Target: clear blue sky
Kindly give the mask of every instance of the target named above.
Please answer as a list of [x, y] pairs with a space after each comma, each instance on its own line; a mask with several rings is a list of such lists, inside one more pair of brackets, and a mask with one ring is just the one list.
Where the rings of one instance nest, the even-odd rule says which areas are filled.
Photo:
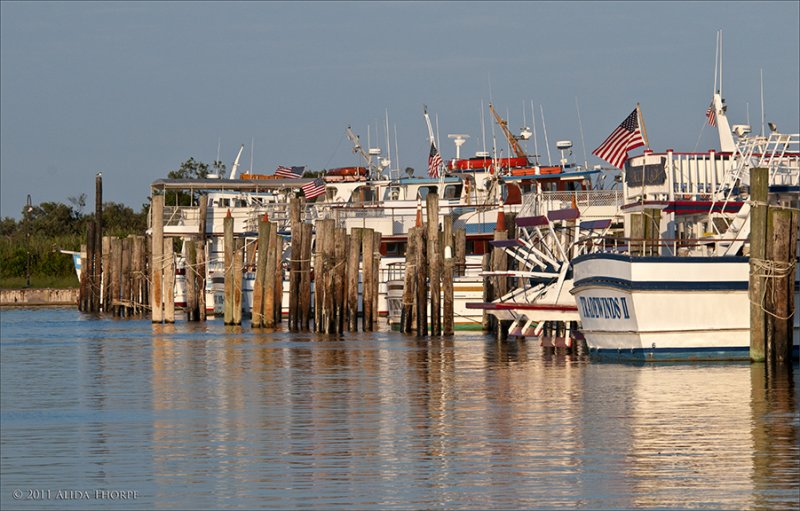
[[[124, 203], [138, 210], [149, 194], [149, 184], [190, 157], [209, 163], [215, 159], [221, 139], [221, 158], [229, 167], [241, 143], [246, 145], [241, 168], [249, 169], [251, 140], [255, 139], [253, 171], [272, 172], [277, 165], [308, 165], [312, 170], [358, 164], [344, 133], [348, 124], [366, 142], [369, 125], [373, 145], [385, 146], [385, 116], [388, 109], [393, 154], [402, 166], [424, 171], [428, 149], [422, 105], [426, 104], [437, 123], [445, 159], [456, 152], [447, 133], [470, 133], [462, 157], [482, 149], [481, 106], [491, 99], [515, 131], [523, 124], [523, 104], [529, 126], [531, 100], [536, 104], [540, 153], [544, 152], [539, 105], [543, 106], [549, 141], [572, 139], [578, 161], [584, 160], [576, 106], [578, 98], [589, 164], [601, 163], [589, 153], [641, 102], [652, 149], [705, 150], [719, 146], [714, 129], [702, 127], [712, 91], [716, 30], [724, 32], [724, 92], [732, 122], [745, 123], [748, 110], [754, 131], [761, 128], [759, 72], [763, 68], [766, 118], [785, 132], [799, 132], [800, 2], [240, 2], [0, 2], [1, 106], [0, 215], [18, 217], [28, 193], [34, 202], [60, 201], [86, 192], [89, 211], [94, 206], [94, 173], [104, 172], [104, 200]], [[486, 111], [487, 144], [491, 144], [489, 115]], [[395, 127], [400, 155], [393, 153]]]

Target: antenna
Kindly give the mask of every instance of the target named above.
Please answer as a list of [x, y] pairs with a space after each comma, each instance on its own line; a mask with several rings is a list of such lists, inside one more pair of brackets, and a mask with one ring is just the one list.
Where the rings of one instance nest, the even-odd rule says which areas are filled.
[[484, 111], [484, 107], [483, 100], [481, 100], [481, 107], [480, 111], [481, 117], [481, 125], [483, 144], [483, 153], [486, 154], [486, 141], [485, 126]]
[[765, 134], [765, 122], [764, 99], [763, 76], [763, 68], [761, 68], [760, 73], [760, 83], [761, 97], [760, 95], [761, 103], [761, 136], [763, 137]]
[[398, 178], [399, 176], [400, 163], [399, 156], [399, 152], [397, 138], [397, 130], [396, 125], [395, 123], [394, 128], [395, 150], [396, 168], [398, 172]]
[[250, 158], [250, 162], [249, 173], [252, 174], [253, 164], [254, 143], [254, 137], [251, 137], [251, 145]]
[[580, 132], [584, 158], [584, 164], [585, 168], [588, 168], [588, 161], [587, 157], [583, 130], [578, 101], [578, 97], [576, 95], [575, 99], [576, 107], [578, 118]]
[[388, 107], [385, 111], [385, 121], [386, 133], [387, 155], [387, 159], [390, 164], [386, 166], [391, 166], [391, 154], [390, 135], [389, 126], [388, 111]]
[[714, 65], [714, 85], [712, 93], [712, 96], [718, 92], [717, 86], [719, 65], [720, 39], [720, 31], [717, 31], [716, 36], [715, 60]]
[[546, 148], [547, 150], [549, 166], [550, 164], [552, 167], [552, 160], [550, 152], [548, 139], [547, 135], [546, 126], [543, 110], [543, 107], [540, 103], [540, 109], [542, 120], [544, 135]]
[[221, 137], [218, 137], [218, 145], [216, 161], [220, 161], [220, 155], [221, 141]]
[[535, 109], [533, 100], [531, 100], [532, 118], [533, 133], [534, 143], [534, 153], [536, 164], [539, 165], [539, 160], [538, 139], [536, 133]]

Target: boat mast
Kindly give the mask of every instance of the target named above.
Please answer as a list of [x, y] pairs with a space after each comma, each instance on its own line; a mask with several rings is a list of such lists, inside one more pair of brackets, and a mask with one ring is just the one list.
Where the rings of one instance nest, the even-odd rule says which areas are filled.
[[544, 134], [546, 149], [547, 149], [548, 159], [549, 165], [552, 166], [552, 160], [550, 151], [549, 147], [549, 143], [547, 135], [546, 126], [543, 110], [543, 106], [544, 105], [540, 104], [540, 109], [542, 120]]

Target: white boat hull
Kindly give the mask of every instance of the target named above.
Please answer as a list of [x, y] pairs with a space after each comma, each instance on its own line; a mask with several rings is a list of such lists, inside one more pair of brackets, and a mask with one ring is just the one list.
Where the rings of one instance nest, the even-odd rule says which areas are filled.
[[[693, 359], [726, 360], [749, 359], [750, 328], [750, 302], [748, 294], [749, 260], [741, 257], [695, 258], [652, 257], [644, 258], [607, 254], [593, 254], [573, 260], [575, 280], [573, 291], [581, 321], [581, 329], [592, 355], [622, 359], [651, 360]], [[796, 351], [800, 337], [800, 328], [796, 314], [793, 335]], [[795, 304], [800, 299], [795, 287]]]

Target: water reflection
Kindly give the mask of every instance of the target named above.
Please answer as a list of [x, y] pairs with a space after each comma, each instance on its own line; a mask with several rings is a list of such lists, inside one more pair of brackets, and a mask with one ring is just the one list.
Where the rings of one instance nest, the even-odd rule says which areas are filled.
[[[478, 335], [420, 339], [387, 332], [336, 337], [226, 327], [218, 323], [153, 325], [148, 322], [74, 321], [72, 312], [39, 328], [2, 313], [2, 508], [40, 509], [43, 503], [14, 502], [5, 489], [34, 486], [43, 488], [112, 486], [139, 490], [143, 496], [133, 508], [292, 508], [305, 507], [361, 509], [456, 508], [464, 509], [685, 507], [797, 509], [798, 420], [796, 375], [779, 378], [757, 365], [607, 365], [541, 348], [534, 340], [497, 341]], [[67, 342], [50, 331], [51, 327], [69, 335]], [[50, 508], [87, 507], [71, 503]]]

